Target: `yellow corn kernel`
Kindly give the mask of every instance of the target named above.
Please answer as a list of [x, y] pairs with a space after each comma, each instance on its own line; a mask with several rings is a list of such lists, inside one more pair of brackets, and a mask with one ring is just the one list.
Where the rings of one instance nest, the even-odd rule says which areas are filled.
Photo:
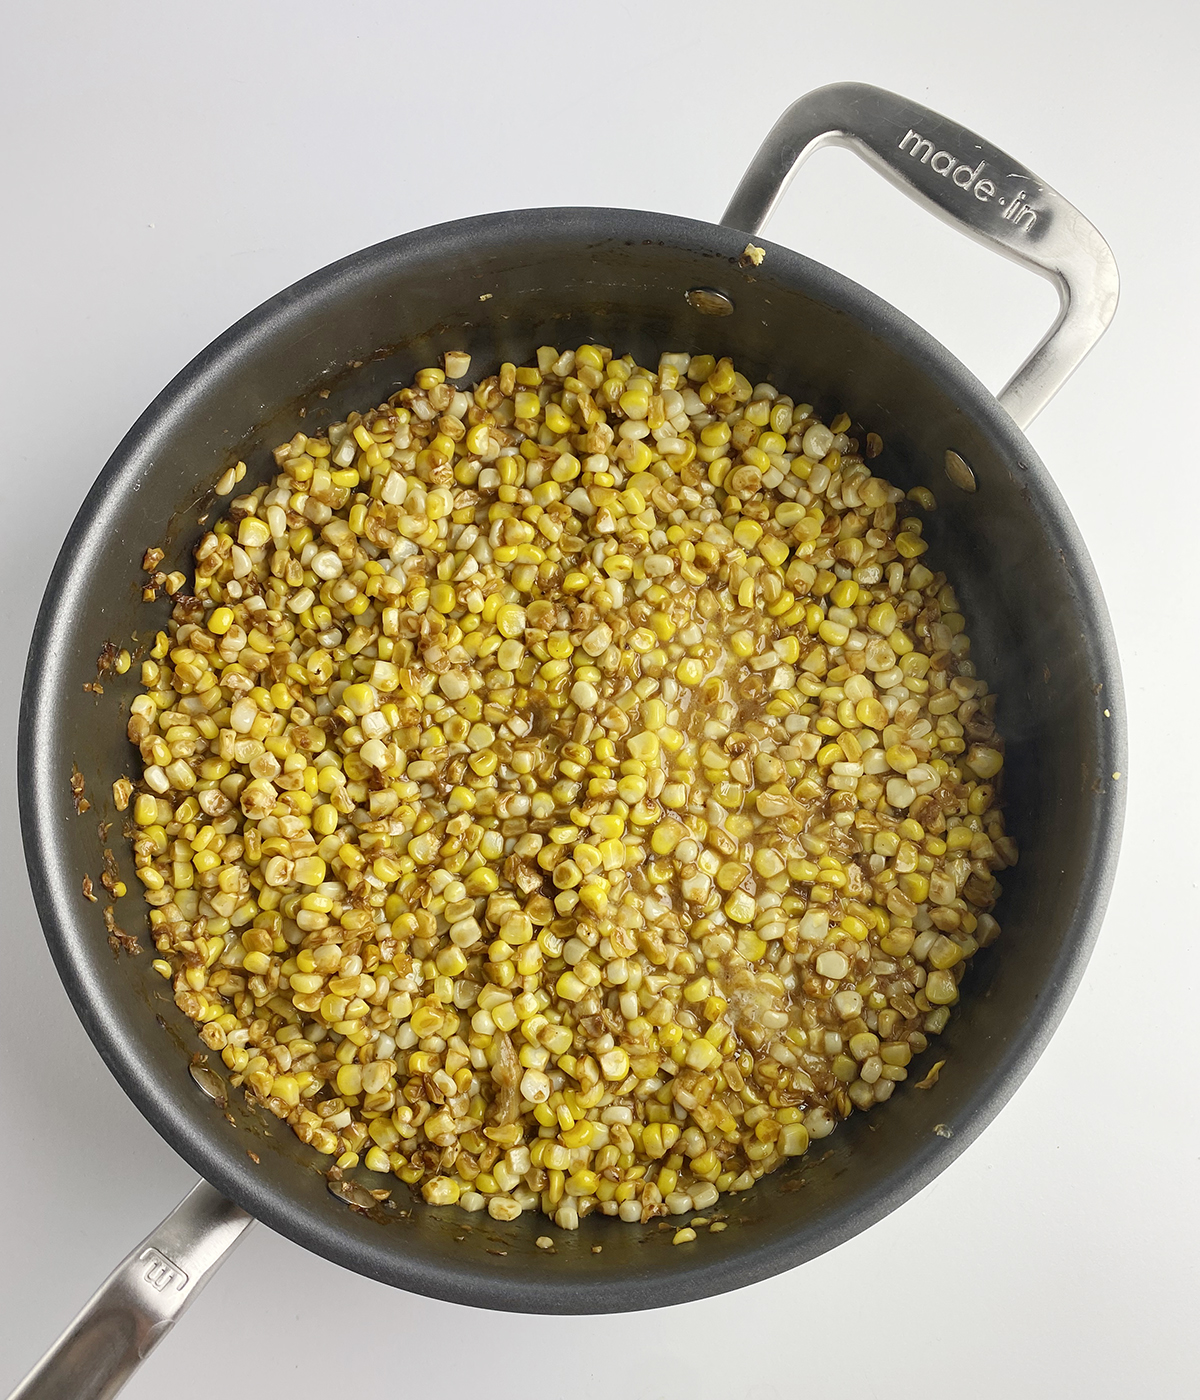
[[451, 583], [440, 582], [432, 585], [429, 594], [430, 604], [439, 612], [443, 614], [450, 614], [457, 605], [457, 595], [454, 587]]
[[928, 549], [928, 543], [913, 532], [905, 530], [898, 533], [895, 540], [896, 551], [904, 558], [909, 559], [917, 558]]

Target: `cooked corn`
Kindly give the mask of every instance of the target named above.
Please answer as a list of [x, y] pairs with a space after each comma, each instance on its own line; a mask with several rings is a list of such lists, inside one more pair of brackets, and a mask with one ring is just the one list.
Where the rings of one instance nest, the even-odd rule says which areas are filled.
[[534, 366], [505, 365], [468, 393], [469, 355], [453, 351], [378, 409], [277, 448], [275, 478], [240, 497], [196, 549], [193, 594], [177, 592], [170, 630], [158, 637], [127, 727], [144, 760], [139, 789], [121, 779], [113, 796], [133, 813], [133, 847], [162, 973], [239, 1085], [338, 1166], [396, 1175], [437, 1206], [457, 1204], [504, 1221], [538, 1208], [568, 1229], [593, 1210], [632, 1221], [702, 1209], [804, 1152], [854, 1109], [884, 1101], [949, 1015], [970, 955], [995, 937], [996, 871], [1017, 858], [994, 797], [1004, 753], [952, 588], [926, 564], [920, 520], [898, 512], [905, 495], [866, 467], [844, 413], [828, 425], [769, 386], [752, 387], [727, 359], [668, 355], [652, 370], [591, 344], [567, 352], [543, 346]]

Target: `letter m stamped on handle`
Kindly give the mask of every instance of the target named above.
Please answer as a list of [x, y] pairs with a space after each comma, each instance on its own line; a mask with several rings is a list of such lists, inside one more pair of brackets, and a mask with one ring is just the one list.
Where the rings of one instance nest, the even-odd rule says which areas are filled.
[[188, 1284], [188, 1274], [155, 1248], [147, 1246], [138, 1257], [140, 1263], [147, 1264], [142, 1278], [160, 1293], [182, 1290]]

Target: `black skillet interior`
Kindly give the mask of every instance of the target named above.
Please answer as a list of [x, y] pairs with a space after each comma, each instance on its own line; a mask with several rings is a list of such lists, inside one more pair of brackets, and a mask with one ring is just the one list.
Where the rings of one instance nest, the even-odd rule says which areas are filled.
[[[635, 211], [571, 209], [489, 215], [405, 236], [355, 255], [278, 295], [203, 352], [154, 402], [120, 446], [79, 511], [47, 592], [32, 646], [22, 705], [20, 793], [28, 866], [42, 920], [61, 975], [94, 1042], [141, 1111], [198, 1171], [273, 1228], [345, 1266], [403, 1288], [477, 1306], [545, 1312], [620, 1311], [675, 1303], [744, 1285], [803, 1262], [869, 1225], [931, 1180], [998, 1110], [1035, 1060], [1076, 986], [1095, 935], [1115, 860], [1123, 800], [1110, 775], [1124, 766], [1120, 680], [1104, 604], [1078, 534], [1044, 469], [989, 393], [944, 349], [891, 307], [822, 266], [769, 243], [762, 267], [737, 266], [746, 235], [706, 224]], [[1000, 722], [1008, 738], [1007, 815], [1023, 855], [1004, 879], [1000, 942], [977, 959], [949, 1028], [883, 1110], [854, 1117], [802, 1159], [728, 1202], [730, 1229], [672, 1248], [669, 1231], [592, 1217], [570, 1235], [531, 1215], [509, 1224], [414, 1203], [400, 1183], [377, 1220], [354, 1212], [327, 1192], [319, 1156], [233, 1091], [225, 1112], [197, 1088], [188, 1061], [202, 1047], [145, 954], [116, 958], [109, 947], [101, 909], [80, 894], [85, 872], [97, 881], [109, 845], [136, 891], [110, 784], [136, 769], [123, 731], [138, 672], [102, 677], [103, 696], [88, 690], [102, 643], [146, 642], [166, 622], [167, 604], [140, 602], [142, 552], [153, 543], [167, 551], [163, 567], [187, 570], [203, 518], [214, 519], [213, 482], [241, 456], [253, 482], [270, 474], [272, 445], [383, 399], [447, 348], [472, 352], [472, 379], [547, 344], [601, 342], [653, 364], [663, 349], [733, 354], [740, 370], [883, 435], [880, 470], [903, 486], [930, 485], [941, 505], [928, 519], [929, 561], [949, 573], [967, 612], [978, 668], [1001, 695]], [[694, 286], [718, 287], [736, 304], [727, 318], [699, 315], [683, 297]], [[948, 483], [941, 464], [950, 447], [972, 464], [980, 489], [969, 495]], [[135, 892], [117, 905], [116, 921], [146, 944], [144, 910]], [[932, 1093], [910, 1087], [935, 1056], [949, 1063]], [[78, 817], [69, 783], [76, 764], [92, 809]], [[536, 1236], [554, 1234], [556, 1253], [535, 1249]]]

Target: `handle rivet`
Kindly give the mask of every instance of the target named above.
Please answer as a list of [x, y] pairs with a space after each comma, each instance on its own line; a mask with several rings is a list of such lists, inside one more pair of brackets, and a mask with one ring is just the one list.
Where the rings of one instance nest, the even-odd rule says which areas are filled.
[[945, 472], [950, 481], [964, 491], [974, 493], [977, 489], [977, 483], [973, 470], [960, 455], [948, 449], [945, 453]]
[[226, 1100], [226, 1093], [220, 1077], [210, 1068], [203, 1064], [191, 1064], [188, 1069], [194, 1081], [208, 1097], [224, 1107]]
[[711, 288], [696, 287], [685, 292], [686, 299], [691, 306], [703, 315], [724, 316], [733, 314], [734, 304], [728, 296]]

